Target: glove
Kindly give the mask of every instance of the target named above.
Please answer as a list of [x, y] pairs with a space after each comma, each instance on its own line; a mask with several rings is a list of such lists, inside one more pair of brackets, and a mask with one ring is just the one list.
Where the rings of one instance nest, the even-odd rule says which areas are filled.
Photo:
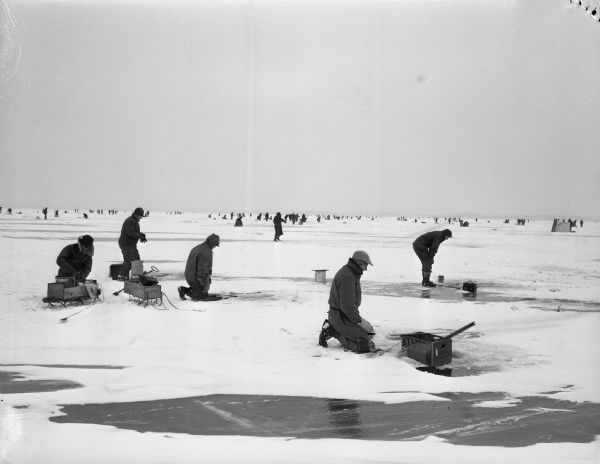
[[140, 242], [142, 243], [146, 243], [147, 241], [145, 234], [141, 233], [140, 236]]
[[372, 326], [369, 321], [364, 320], [366, 319], [362, 319], [356, 324], [359, 326], [364, 330], [370, 335], [376, 334]]

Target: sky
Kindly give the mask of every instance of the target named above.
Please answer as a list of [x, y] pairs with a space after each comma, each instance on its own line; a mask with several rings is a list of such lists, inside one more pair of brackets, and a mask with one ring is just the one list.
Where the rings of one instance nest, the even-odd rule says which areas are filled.
[[600, 218], [600, 160], [598, 156], [600, 117], [600, 22], [583, 8], [562, 0], [314, 1], [105, 1], [1, 1], [0, 84], [0, 207], [99, 208], [201, 211], [339, 212], [348, 214], [534, 216]]

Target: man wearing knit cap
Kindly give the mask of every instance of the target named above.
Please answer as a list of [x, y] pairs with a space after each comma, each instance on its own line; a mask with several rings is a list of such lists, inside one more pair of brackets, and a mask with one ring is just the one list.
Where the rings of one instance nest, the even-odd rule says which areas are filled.
[[137, 247], [138, 240], [143, 243], [147, 242], [145, 234], [141, 232], [139, 222], [144, 215], [144, 211], [141, 207], [137, 207], [129, 217], [123, 223], [118, 243], [123, 256], [123, 263], [119, 272], [118, 279], [121, 280], [127, 280], [131, 267], [132, 261], [140, 261], [140, 256]]
[[205, 299], [208, 295], [211, 283], [213, 256], [213, 249], [220, 244], [220, 237], [215, 234], [210, 234], [203, 243], [194, 247], [190, 252], [187, 260], [184, 277], [190, 287], [178, 286], [178, 292], [181, 299], [185, 300], [187, 294], [194, 301]]
[[360, 353], [376, 351], [372, 338], [375, 334], [373, 327], [367, 320], [361, 317], [359, 310], [361, 303], [361, 289], [360, 278], [369, 265], [373, 265], [368, 254], [362, 250], [357, 250], [348, 261], [334, 276], [330, 290], [328, 318], [324, 321], [319, 339], [319, 345], [327, 348], [327, 340], [332, 337], [337, 339], [345, 349]]

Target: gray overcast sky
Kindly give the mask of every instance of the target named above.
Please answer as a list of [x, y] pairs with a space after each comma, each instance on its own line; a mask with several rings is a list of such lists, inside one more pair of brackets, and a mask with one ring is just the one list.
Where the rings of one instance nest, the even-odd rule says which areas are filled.
[[600, 22], [566, 0], [394, 1], [110, 1], [2, 1], [0, 23], [4, 29], [0, 52], [0, 205], [5, 207], [94, 208], [132, 208], [139, 205], [152, 210], [324, 212], [415, 214], [547, 215], [600, 218]]

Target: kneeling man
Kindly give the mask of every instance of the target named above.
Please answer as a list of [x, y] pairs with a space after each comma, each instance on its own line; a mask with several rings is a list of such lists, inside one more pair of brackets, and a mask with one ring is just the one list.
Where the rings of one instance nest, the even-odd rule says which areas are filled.
[[213, 251], [214, 247], [219, 246], [220, 240], [219, 236], [215, 234], [210, 234], [202, 244], [198, 245], [192, 249], [188, 257], [184, 275], [189, 287], [182, 286], [178, 287], [178, 292], [181, 299], [185, 300], [186, 295], [190, 296], [192, 300], [200, 300], [207, 297], [211, 282], [213, 255]]
[[358, 250], [336, 274], [332, 282], [330, 293], [328, 319], [324, 321], [319, 340], [320, 346], [327, 347], [327, 339], [334, 337], [347, 349], [359, 353], [377, 351], [372, 339], [375, 334], [373, 327], [367, 320], [361, 317], [359, 310], [361, 303], [361, 288], [360, 279], [363, 273], [372, 263], [368, 254], [364, 251]]

